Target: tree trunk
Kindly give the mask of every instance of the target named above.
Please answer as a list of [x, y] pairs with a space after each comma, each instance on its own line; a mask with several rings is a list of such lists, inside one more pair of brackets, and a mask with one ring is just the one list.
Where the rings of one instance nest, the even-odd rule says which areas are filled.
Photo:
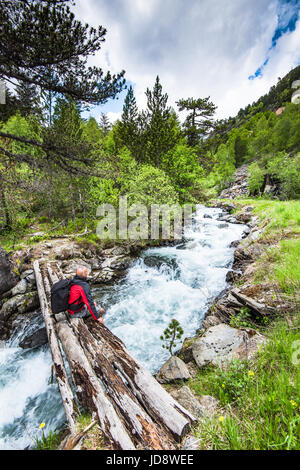
[[99, 419], [100, 425], [105, 435], [116, 449], [130, 450], [134, 450], [135, 446], [129, 436], [125, 427], [109, 399], [104, 392], [99, 380], [92, 368], [92, 367], [71, 328], [66, 321], [59, 321], [55, 327], [69, 363], [78, 398], [83, 407], [90, 412], [96, 411]]
[[133, 359], [127, 351], [123, 343], [105, 326], [94, 321], [88, 320], [88, 327], [93, 335], [96, 339], [100, 350], [105, 351], [105, 356], [110, 363], [117, 369], [123, 378], [128, 384], [134, 394], [146, 410], [153, 420], [169, 430], [177, 442], [190, 430], [191, 423], [196, 422], [196, 418], [192, 415], [177, 402], [173, 398], [156, 380], [149, 371], [144, 368]]
[[33, 263], [33, 265], [41, 308], [46, 328], [48, 339], [53, 361], [57, 381], [61, 395], [69, 427], [72, 433], [74, 431], [76, 418], [78, 414], [78, 410], [76, 404], [68, 379], [60, 349], [58, 341], [56, 336], [53, 322], [50, 316], [49, 306], [49, 298], [47, 298], [38, 260]]
[[151, 419], [132, 392], [125, 384], [110, 362], [103, 353], [102, 349], [82, 320], [77, 318], [71, 319], [71, 325], [83, 348], [85, 353], [89, 358], [96, 373], [104, 385], [110, 397], [123, 416], [128, 429], [134, 437], [135, 443], [141, 445], [147, 449], [175, 449], [170, 441], [170, 437], [158, 426]]

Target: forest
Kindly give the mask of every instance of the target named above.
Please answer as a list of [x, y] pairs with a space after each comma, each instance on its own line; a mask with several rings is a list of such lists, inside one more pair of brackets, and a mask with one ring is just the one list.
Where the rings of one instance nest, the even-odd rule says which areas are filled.
[[[94, 229], [96, 209], [103, 202], [117, 206], [120, 195], [126, 195], [129, 203], [158, 204], [204, 202], [217, 195], [220, 190], [228, 186], [237, 167], [250, 162], [249, 177], [251, 195], [258, 195], [267, 177], [279, 184], [281, 199], [299, 198], [299, 190], [300, 113], [298, 105], [290, 103], [291, 82], [300, 76], [300, 66], [294, 69], [258, 101], [241, 110], [235, 118], [220, 120], [214, 118], [217, 107], [208, 97], [178, 97], [176, 110], [168, 105], [168, 95], [159, 77], [145, 91], [147, 102], [146, 109], [138, 110], [132, 86], [128, 87], [121, 119], [112, 124], [103, 112], [99, 121], [93, 117], [83, 118], [84, 111], [118, 97], [119, 92], [127, 88], [124, 70], [117, 77], [86, 65], [87, 57], [100, 50], [106, 31], [101, 25], [97, 31], [77, 21], [66, 2], [20, 2], [6, 2], [0, 13], [7, 18], [0, 71], [0, 76], [6, 84], [6, 104], [0, 104], [0, 193], [1, 201], [0, 222], [1, 238], [15, 242], [36, 222], [48, 228], [57, 226], [68, 233], [88, 227]], [[34, 20], [35, 35], [28, 34], [28, 25]], [[280, 106], [285, 106], [284, 112], [278, 116], [274, 111]], [[47, 16], [47, 36], [41, 29]], [[28, 40], [31, 47], [24, 49], [24, 43]], [[14, 40], [15, 49], [10, 48]], [[182, 111], [186, 117], [181, 119]]]

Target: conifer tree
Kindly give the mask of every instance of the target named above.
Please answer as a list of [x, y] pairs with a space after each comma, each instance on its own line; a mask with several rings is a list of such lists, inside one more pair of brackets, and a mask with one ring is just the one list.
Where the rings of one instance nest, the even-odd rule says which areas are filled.
[[184, 128], [188, 143], [189, 146], [193, 147], [199, 144], [201, 138], [205, 137], [213, 127], [213, 122], [212, 118], [215, 112], [217, 107], [210, 101], [209, 102], [210, 97], [209, 97], [202, 99], [203, 98], [193, 99], [195, 98], [182, 99], [177, 102], [178, 107], [180, 111], [188, 111], [189, 113], [184, 123]]
[[111, 129], [111, 124], [109, 120], [107, 115], [105, 113], [101, 113], [100, 120], [100, 128], [103, 135], [106, 136], [109, 132]]
[[143, 157], [142, 153], [143, 143], [142, 133], [140, 132], [141, 128], [141, 123], [139, 118], [139, 114], [134, 93], [133, 88], [134, 87], [130, 86], [127, 93], [124, 103], [122, 115], [117, 127], [117, 137], [119, 146], [126, 146], [131, 152], [134, 157], [137, 161], [142, 161]]
[[147, 161], [157, 167], [160, 166], [163, 155], [165, 154], [175, 146], [178, 141], [179, 136], [176, 128], [178, 124], [174, 118], [174, 112], [171, 108], [167, 106], [168, 96], [167, 94], [163, 94], [159, 76], [157, 76], [152, 92], [148, 87], [146, 92], [147, 100], [147, 110], [141, 114], [141, 118], [145, 123], [146, 156]]
[[[125, 87], [124, 70], [115, 76], [108, 71], [105, 75], [101, 68], [88, 66], [89, 57], [99, 51], [105, 39], [106, 29], [100, 26], [96, 29], [77, 20], [69, 5], [75, 3], [68, 0], [8, 0], [0, 3], [1, 40], [0, 45], [0, 79], [20, 86], [24, 83], [37, 86], [42, 91], [70, 97], [78, 103], [97, 105], [103, 104], [110, 98], [114, 98]], [[80, 153], [61, 148], [59, 142], [55, 142], [50, 138], [52, 133], [46, 133], [41, 143], [36, 141], [5, 133], [0, 130], [0, 137], [9, 138], [42, 148], [47, 155], [47, 159], [54, 159], [59, 160], [62, 168], [72, 171], [78, 170], [79, 166], [72, 166], [72, 161], [80, 159]], [[1, 145], [0, 150], [9, 158], [17, 161], [24, 161], [24, 156], [9, 152]]]

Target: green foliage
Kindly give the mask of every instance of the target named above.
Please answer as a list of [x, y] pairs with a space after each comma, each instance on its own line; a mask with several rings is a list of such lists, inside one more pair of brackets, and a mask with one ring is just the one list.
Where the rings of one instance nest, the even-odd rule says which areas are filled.
[[162, 160], [161, 167], [168, 175], [180, 197], [180, 202], [186, 202], [190, 201], [197, 190], [199, 190], [199, 181], [204, 176], [204, 172], [198, 161], [198, 157], [196, 153], [192, 148], [187, 146], [186, 144], [180, 143], [165, 155]]
[[172, 357], [173, 353], [173, 348], [174, 348], [179, 345], [177, 344], [183, 343], [181, 339], [184, 332], [179, 322], [175, 319], [173, 319], [170, 323], [169, 325], [164, 331], [163, 335], [160, 336], [161, 341], [163, 341], [162, 347], [168, 350]]
[[235, 171], [235, 161], [234, 156], [230, 153], [229, 149], [226, 144], [221, 144], [219, 147], [217, 152], [214, 157], [216, 163], [215, 164], [213, 170], [213, 176], [214, 184], [218, 186], [219, 189], [222, 189], [228, 185], [231, 181]]
[[178, 196], [167, 174], [162, 170], [149, 165], [143, 165], [139, 166], [135, 176], [134, 175], [126, 185], [127, 189], [128, 202], [131, 204], [141, 203], [148, 207], [152, 204], [178, 204], [179, 202]]
[[268, 330], [269, 342], [262, 348], [255, 363], [251, 365], [243, 361], [232, 361], [225, 370], [208, 368], [198, 373], [198, 378], [191, 381], [191, 387], [201, 395], [205, 394], [217, 396], [224, 407], [222, 413], [200, 424], [196, 432], [196, 436], [201, 436], [201, 448], [220, 449], [232, 449], [283, 450], [300, 449], [299, 437], [300, 433], [299, 405], [300, 370], [294, 358], [296, 345], [300, 338], [298, 329], [289, 329], [285, 322], [280, 321]]
[[255, 194], [259, 194], [264, 182], [265, 178], [265, 169], [261, 168], [258, 162], [254, 162], [249, 166], [248, 173], [248, 178], [249, 188], [250, 194], [254, 195]]
[[267, 156], [251, 164], [249, 168], [249, 179], [248, 177], [250, 194], [260, 194], [261, 190], [266, 179], [268, 177], [270, 181], [276, 182], [280, 184], [280, 196], [284, 199], [297, 199], [300, 195], [300, 180], [299, 176], [300, 164], [300, 153], [292, 157], [284, 152], [280, 152], [272, 156]]
[[60, 444], [61, 442], [61, 433], [58, 433], [50, 431], [48, 435], [46, 437], [43, 432], [43, 434], [41, 439], [36, 439], [35, 448], [35, 450], [56, 450]]
[[249, 310], [247, 306], [243, 307], [242, 307], [238, 313], [231, 317], [230, 322], [230, 326], [234, 327], [235, 328], [249, 327], [253, 327], [253, 323], [251, 320], [251, 315]]

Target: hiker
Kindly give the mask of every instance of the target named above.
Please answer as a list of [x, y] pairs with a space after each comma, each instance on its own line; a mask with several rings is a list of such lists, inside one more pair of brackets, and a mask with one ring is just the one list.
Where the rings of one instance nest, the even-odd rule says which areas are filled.
[[89, 285], [87, 279], [88, 273], [88, 269], [80, 265], [76, 270], [76, 274], [73, 279], [70, 291], [68, 311], [73, 317], [83, 318], [91, 314], [94, 319], [99, 322], [104, 324], [104, 321], [102, 317], [104, 310], [103, 308], [98, 309], [97, 304], [93, 301]]

